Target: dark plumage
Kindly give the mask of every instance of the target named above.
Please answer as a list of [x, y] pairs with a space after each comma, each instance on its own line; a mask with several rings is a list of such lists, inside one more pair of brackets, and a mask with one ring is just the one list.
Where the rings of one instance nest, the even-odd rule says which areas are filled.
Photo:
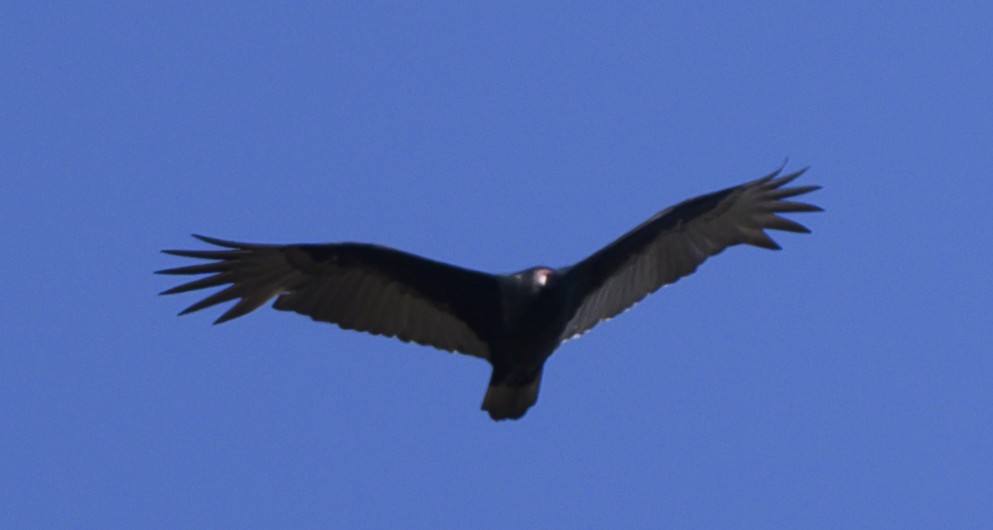
[[181, 315], [233, 300], [238, 301], [215, 322], [220, 323], [247, 314], [276, 296], [273, 308], [295, 312], [342, 327], [395, 338], [486, 359], [494, 369], [482, 407], [494, 420], [519, 418], [536, 402], [544, 363], [559, 345], [627, 309], [652, 292], [691, 273], [709, 257], [740, 243], [771, 249], [781, 248], [764, 232], [767, 228], [807, 234], [808, 228], [775, 214], [822, 211], [816, 206], [785, 199], [817, 190], [820, 186], [784, 187], [806, 170], [780, 177], [779, 170], [763, 178], [686, 201], [664, 210], [581, 262], [559, 269], [538, 266], [510, 275], [496, 275], [461, 268], [385, 247], [358, 243], [275, 245], [238, 243], [201, 236], [194, 237], [225, 250], [166, 250], [171, 255], [211, 260], [207, 263], [158, 271], [162, 274], [209, 275], [163, 292], [172, 294], [219, 286], [226, 287], [185, 309]]

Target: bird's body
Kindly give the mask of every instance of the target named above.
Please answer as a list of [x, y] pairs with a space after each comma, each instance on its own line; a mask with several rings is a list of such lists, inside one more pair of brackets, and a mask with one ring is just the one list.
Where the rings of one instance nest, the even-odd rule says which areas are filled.
[[188, 308], [182, 314], [232, 300], [240, 300], [217, 320], [217, 324], [247, 314], [276, 296], [273, 308], [292, 311], [348, 329], [384, 335], [486, 359], [494, 369], [482, 407], [496, 420], [520, 418], [536, 401], [545, 361], [565, 341], [622, 312], [662, 286], [693, 272], [705, 259], [733, 245], [744, 243], [771, 249], [780, 248], [764, 233], [765, 228], [807, 233], [808, 229], [775, 213], [820, 211], [816, 206], [781, 200], [819, 189], [815, 186], [782, 188], [801, 174], [803, 170], [777, 179], [778, 171], [761, 179], [692, 199], [663, 211], [583, 261], [566, 268], [535, 267], [513, 274], [495, 275], [457, 267], [382, 246], [357, 243], [282, 245], [237, 243], [200, 236], [195, 237], [227, 250], [164, 251], [173, 255], [214, 260], [208, 263], [159, 271], [166, 274], [212, 274], [164, 292], [168, 294], [232, 284]]

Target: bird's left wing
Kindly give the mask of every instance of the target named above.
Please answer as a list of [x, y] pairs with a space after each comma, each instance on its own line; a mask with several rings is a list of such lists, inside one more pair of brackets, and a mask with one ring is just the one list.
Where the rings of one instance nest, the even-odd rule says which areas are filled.
[[251, 312], [275, 297], [274, 308], [303, 314], [317, 321], [334, 323], [343, 328], [377, 334], [488, 359], [492, 326], [499, 320], [499, 285], [495, 276], [446, 264], [381, 246], [352, 243], [313, 245], [267, 245], [231, 242], [203, 236], [194, 236], [225, 250], [166, 250], [167, 254], [212, 260], [208, 263], [164, 270], [158, 273], [185, 275], [212, 274], [168, 290], [161, 294], [172, 294], [231, 284], [179, 313], [186, 314], [221, 303], [238, 299], [215, 323], [221, 323]]
[[804, 203], [782, 200], [817, 190], [819, 186], [784, 187], [802, 174], [806, 169], [781, 177], [779, 170], [758, 180], [688, 200], [662, 211], [609, 245], [563, 272], [563, 283], [575, 285], [573, 313], [560, 339], [564, 341], [586, 332], [597, 324], [618, 314], [660, 288], [694, 272], [706, 259], [733, 245], [748, 244], [775, 250], [780, 248], [763, 230], [770, 229], [807, 233], [808, 228], [775, 214], [781, 213], [822, 211], [819, 207]]

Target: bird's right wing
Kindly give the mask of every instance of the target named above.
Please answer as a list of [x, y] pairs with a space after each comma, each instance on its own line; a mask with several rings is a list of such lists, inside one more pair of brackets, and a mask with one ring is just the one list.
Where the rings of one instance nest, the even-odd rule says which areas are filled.
[[804, 233], [810, 231], [800, 224], [776, 215], [781, 213], [822, 211], [819, 207], [785, 199], [817, 190], [819, 186], [784, 187], [802, 174], [805, 169], [779, 178], [779, 170], [763, 178], [741, 185], [691, 199], [662, 211], [601, 250], [563, 272], [563, 281], [576, 286], [574, 312], [560, 339], [565, 340], [586, 332], [597, 324], [618, 314], [660, 288], [694, 272], [706, 259], [733, 245], [749, 244], [777, 251], [780, 247], [764, 232], [767, 228]]
[[186, 275], [212, 274], [168, 290], [161, 294], [172, 294], [230, 284], [225, 288], [192, 305], [180, 314], [185, 314], [228, 301], [238, 299], [215, 323], [221, 323], [251, 312], [276, 296], [273, 308], [300, 313], [318, 321], [334, 323], [342, 328], [367, 332], [488, 359], [490, 354], [488, 342], [499, 319], [499, 284], [495, 276], [438, 262], [400, 251], [374, 245], [350, 243], [315, 245], [267, 245], [231, 242], [202, 236], [194, 236], [203, 241], [221, 247], [226, 250], [166, 250], [168, 254], [215, 261], [208, 263], [164, 270], [158, 273]]

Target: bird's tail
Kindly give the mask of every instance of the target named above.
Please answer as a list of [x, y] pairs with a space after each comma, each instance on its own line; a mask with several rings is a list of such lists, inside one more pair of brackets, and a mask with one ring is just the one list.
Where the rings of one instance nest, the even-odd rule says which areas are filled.
[[536, 403], [543, 370], [540, 368], [524, 377], [506, 376], [498, 377], [497, 370], [494, 371], [481, 408], [489, 413], [490, 417], [495, 420], [518, 419], [524, 415], [528, 409]]

